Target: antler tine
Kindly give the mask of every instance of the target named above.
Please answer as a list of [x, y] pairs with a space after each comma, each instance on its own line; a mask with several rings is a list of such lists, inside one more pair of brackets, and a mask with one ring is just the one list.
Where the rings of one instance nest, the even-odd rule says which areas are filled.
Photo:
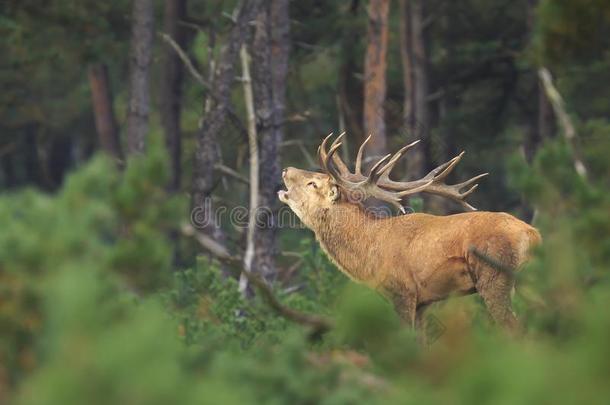
[[[460, 197], [464, 198], [473, 193], [477, 189], [479, 185], [478, 180], [488, 175], [490, 173], [483, 173], [461, 183], [450, 186], [455, 190], [456, 190]], [[463, 192], [458, 191], [464, 188], [469, 186], [472, 185], [469, 189]]]
[[403, 190], [405, 191], [396, 192], [396, 194], [402, 198], [408, 195], [414, 194], [425, 191], [433, 182], [435, 180], [431, 180], [421, 185], [411, 189]]
[[333, 132], [332, 132], [324, 138], [322, 142], [319, 146], [318, 149], [318, 156], [319, 162], [322, 168], [327, 171], [326, 160], [327, 153], [326, 152], [326, 144], [328, 140], [329, 139], [333, 136]]
[[434, 169], [429, 172], [423, 179], [434, 179], [441, 180], [445, 178], [453, 169], [457, 165], [461, 159], [465, 152], [461, 152], [459, 155], [440, 165]]
[[447, 166], [439, 175], [435, 176], [437, 178], [436, 179], [440, 180], [446, 178], [447, 176], [460, 161], [465, 153], [463, 150], [460, 154], [449, 161]]
[[334, 178], [337, 183], [347, 184], [345, 177], [345, 173], [341, 173], [340, 169], [335, 168], [332, 164], [329, 164], [332, 158], [334, 162], [334, 157], [336, 156], [336, 152], [342, 145], [341, 141], [337, 143], [335, 140], [331, 146], [326, 157], [325, 164], [325, 168], [330, 175]]
[[399, 151], [394, 154], [390, 160], [379, 172], [381, 175], [380, 179], [389, 180], [389, 175], [396, 164], [404, 155], [407, 151], [416, 145], [421, 141], [417, 140], [400, 149]]
[[335, 153], [342, 144], [341, 142], [338, 143], [334, 142], [333, 143], [330, 148], [326, 157], [326, 163], [328, 164]]
[[[347, 166], [342, 160], [339, 155], [340, 154], [333, 154], [333, 162], [337, 167], [338, 171], [344, 176], [349, 174], [349, 170]], [[333, 146], [337, 144], [342, 143], [342, 140], [345, 135], [345, 131], [344, 131], [335, 139], [331, 145], [331, 150]]]
[[318, 160], [320, 165], [322, 169], [324, 169], [323, 164], [324, 159], [323, 158], [322, 154], [321, 145], [319, 145], [317, 151]]
[[462, 193], [461, 192], [462, 197], [465, 197], [469, 195], [475, 191], [478, 188], [479, 184], [474, 184], [473, 186], [466, 191]]
[[358, 175], [362, 175], [361, 165], [362, 163], [362, 157], [365, 145], [368, 143], [372, 136], [372, 134], [370, 134], [364, 141], [359, 148], [357, 155], [355, 166], [355, 174]]
[[455, 200], [458, 202], [468, 211], [477, 211], [477, 209], [473, 206], [466, 202], [462, 200]]
[[[454, 185], [459, 189], [461, 189], [470, 185], [477, 182], [480, 179], [490, 174], [488, 173], [482, 173], [468, 180], [461, 183]], [[462, 194], [464, 194], [468, 193], [469, 194], [471, 192], [472, 188], [467, 191]], [[476, 184], [472, 187], [478, 186], [478, 184]]]
[[345, 134], [345, 132], [342, 132], [331, 144], [331, 148], [337, 144], [338, 143], [340, 143]]
[[[371, 169], [367, 181], [370, 183], [376, 183], [379, 178], [383, 173], [383, 172], [384, 171], [380, 170], [382, 164], [383, 164], [392, 156], [391, 154], [387, 154], [387, 155], [381, 158]], [[385, 170], [385, 165], [384, 168]]]

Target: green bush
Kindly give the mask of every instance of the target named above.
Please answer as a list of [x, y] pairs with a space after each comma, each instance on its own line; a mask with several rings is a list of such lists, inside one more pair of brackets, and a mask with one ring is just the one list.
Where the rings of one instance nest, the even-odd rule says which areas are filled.
[[121, 174], [106, 160], [99, 157], [70, 177], [62, 191], [52, 197], [29, 190], [0, 198], [0, 217], [4, 226], [0, 232], [0, 385], [2, 398], [23, 404], [50, 403], [262, 403], [477, 403], [570, 402], [604, 403], [610, 395], [606, 382], [610, 376], [610, 313], [606, 310], [610, 294], [608, 280], [610, 194], [602, 181], [583, 180], [574, 173], [568, 149], [560, 141], [545, 146], [531, 167], [515, 161], [511, 169], [515, 184], [533, 204], [545, 241], [530, 264], [519, 276], [515, 307], [528, 330], [522, 339], [510, 339], [491, 326], [476, 298], [457, 298], [438, 305], [431, 312], [444, 331], [429, 349], [421, 350], [410, 330], [402, 327], [389, 304], [371, 290], [355, 286], [333, 268], [311, 237], [302, 238], [294, 250], [302, 257], [298, 273], [292, 281], [300, 288], [288, 294], [278, 282], [273, 291], [284, 306], [333, 318], [337, 327], [319, 339], [312, 339], [308, 328], [290, 322], [276, 314], [259, 296], [244, 301], [233, 278], [224, 278], [217, 263], [202, 256], [191, 269], [171, 271], [173, 243], [169, 236], [185, 206], [164, 194], [164, 155], [153, 147], [147, 156], [134, 160]]

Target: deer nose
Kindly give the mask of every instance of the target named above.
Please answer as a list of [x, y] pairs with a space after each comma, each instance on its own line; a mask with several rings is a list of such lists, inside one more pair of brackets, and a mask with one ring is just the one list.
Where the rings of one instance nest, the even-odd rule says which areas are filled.
[[284, 168], [282, 171], [282, 176], [284, 179], [287, 173], [287, 168]]

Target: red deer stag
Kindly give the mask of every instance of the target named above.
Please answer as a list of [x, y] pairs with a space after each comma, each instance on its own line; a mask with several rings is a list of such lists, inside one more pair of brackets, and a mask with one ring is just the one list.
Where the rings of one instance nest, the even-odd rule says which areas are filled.
[[[401, 318], [417, 329], [423, 328], [423, 313], [428, 304], [448, 298], [452, 294], [463, 295], [477, 293], [481, 296], [492, 318], [498, 323], [512, 329], [519, 325], [511, 308], [511, 293], [515, 282], [511, 269], [518, 270], [527, 260], [529, 250], [541, 241], [541, 236], [535, 228], [506, 213], [477, 211], [463, 199], [477, 188], [477, 181], [487, 174], [482, 174], [455, 185], [445, 184], [444, 180], [461, 159], [464, 152], [436, 168], [419, 180], [404, 182], [390, 180], [390, 173], [400, 159], [416, 142], [407, 145], [394, 154], [389, 154], [375, 163], [366, 176], [361, 170], [363, 150], [370, 136], [360, 145], [353, 174], [336, 152], [341, 146], [342, 133], [327, 150], [327, 142], [332, 134], [325, 138], [318, 149], [318, 157], [324, 173], [311, 172], [290, 167], [283, 170], [283, 179], [287, 189], [278, 192], [279, 199], [290, 207], [305, 225], [312, 230], [323, 249], [340, 270], [352, 279], [376, 289], [390, 300]], [[442, 216], [419, 213], [381, 218], [369, 215], [359, 202], [370, 197], [390, 203], [404, 212], [400, 202], [403, 198], [419, 192], [434, 194], [454, 200], [471, 212]]]

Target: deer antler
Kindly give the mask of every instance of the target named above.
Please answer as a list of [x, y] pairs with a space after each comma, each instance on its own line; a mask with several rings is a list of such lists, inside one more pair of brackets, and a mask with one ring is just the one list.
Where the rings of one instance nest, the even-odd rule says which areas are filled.
[[[338, 185], [350, 192], [359, 194], [363, 198], [372, 197], [390, 203], [405, 213], [404, 208], [400, 202], [406, 196], [421, 192], [439, 195], [453, 200], [461, 204], [465, 209], [473, 211], [477, 209], [463, 200], [478, 187], [477, 181], [489, 173], [481, 174], [461, 183], [452, 185], [445, 184], [444, 180], [462, 158], [464, 152], [435, 168], [421, 179], [407, 182], [392, 181], [389, 177], [392, 170], [405, 153], [419, 142], [418, 140], [405, 146], [395, 153], [386, 155], [377, 161], [371, 168], [367, 176], [362, 174], [362, 159], [364, 147], [371, 138], [371, 134], [361, 145], [357, 155], [354, 174], [350, 172], [347, 166], [335, 152], [343, 145], [341, 141], [345, 133], [340, 134], [333, 142], [327, 152], [326, 145], [333, 134], [331, 133], [322, 142], [318, 149], [318, 156], [322, 169], [333, 178]], [[467, 191], [460, 191], [470, 186]]]

